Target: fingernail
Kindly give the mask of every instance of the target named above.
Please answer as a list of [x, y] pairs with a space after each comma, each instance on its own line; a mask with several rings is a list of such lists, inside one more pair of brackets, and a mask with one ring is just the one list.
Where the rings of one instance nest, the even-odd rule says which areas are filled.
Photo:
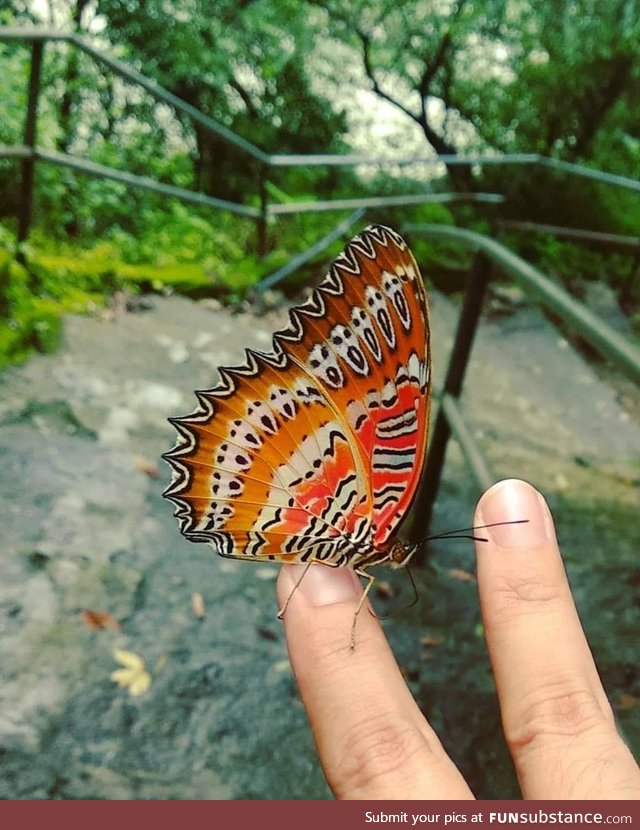
[[[319, 565], [312, 565], [302, 579], [300, 583], [299, 590], [310, 604], [316, 606], [326, 606], [358, 598], [362, 590], [355, 574], [347, 568], [335, 568]], [[291, 566], [297, 571], [292, 575], [295, 581], [299, 580], [305, 566]]]
[[530, 485], [523, 481], [513, 479], [500, 482], [488, 491], [479, 503], [477, 513], [478, 524], [485, 525], [508, 522], [520, 522], [516, 524], [504, 524], [486, 528], [486, 532], [493, 543], [502, 548], [532, 548], [544, 545], [554, 537], [553, 522], [546, 503], [540, 494]]

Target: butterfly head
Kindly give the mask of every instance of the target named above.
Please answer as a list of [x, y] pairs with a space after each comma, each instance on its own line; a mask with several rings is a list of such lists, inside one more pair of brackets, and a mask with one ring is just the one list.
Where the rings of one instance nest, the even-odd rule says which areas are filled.
[[389, 551], [389, 557], [393, 566], [398, 567], [403, 567], [407, 565], [420, 546], [420, 543], [413, 542], [409, 542], [402, 540], [396, 540], [393, 543]]

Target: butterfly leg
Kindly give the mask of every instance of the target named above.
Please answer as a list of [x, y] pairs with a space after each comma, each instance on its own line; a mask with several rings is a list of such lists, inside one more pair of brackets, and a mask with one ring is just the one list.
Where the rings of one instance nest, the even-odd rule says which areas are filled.
[[281, 609], [280, 608], [277, 615], [277, 619], [282, 620], [283, 618], [289, 603], [292, 597], [298, 588], [300, 584], [306, 575], [310, 567], [314, 564], [313, 560], [308, 562], [301, 575], [297, 581], [294, 586]]
[[351, 632], [350, 648], [351, 652], [355, 650], [355, 633], [358, 616], [376, 579], [376, 577], [370, 574], [365, 571], [356, 569], [355, 572], [359, 577], [363, 577], [368, 581], [360, 598], [354, 614]]
[[[358, 616], [364, 605], [371, 588], [377, 578], [363, 570], [354, 570], [359, 577], [364, 577], [367, 581], [354, 613], [351, 631], [350, 646], [351, 651], [355, 651], [355, 637], [356, 625]], [[303, 580], [314, 561], [310, 561], [307, 565], [291, 591], [284, 604], [277, 614], [277, 618], [282, 620], [291, 599]], [[338, 567], [332, 563], [322, 563], [330, 567]]]

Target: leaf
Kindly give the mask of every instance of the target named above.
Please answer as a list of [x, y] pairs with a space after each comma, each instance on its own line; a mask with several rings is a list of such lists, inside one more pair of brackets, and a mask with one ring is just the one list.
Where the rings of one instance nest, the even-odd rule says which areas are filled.
[[149, 673], [145, 671], [138, 674], [133, 678], [129, 684], [129, 691], [132, 697], [136, 697], [145, 693], [149, 688], [151, 684], [151, 677]]
[[121, 626], [112, 616], [105, 612], [96, 611], [92, 609], [85, 609], [80, 614], [81, 618], [87, 627], [92, 630], [98, 630], [105, 629], [117, 632], [121, 631]]
[[157, 465], [151, 461], [141, 456], [134, 456], [134, 463], [138, 469], [152, 479], [158, 479], [161, 474]]
[[432, 635], [424, 635], [420, 640], [421, 645], [428, 647], [434, 647], [440, 645], [444, 641], [444, 637], [441, 635]]
[[377, 596], [381, 599], [387, 600], [395, 596], [396, 592], [394, 590], [392, 586], [388, 581], [384, 580], [376, 579], [375, 588]]
[[617, 707], [619, 710], [626, 711], [634, 709], [640, 706], [640, 698], [631, 694], [627, 693], [623, 693], [620, 697], [617, 703]]
[[130, 669], [137, 670], [143, 669], [145, 664], [142, 658], [133, 652], [116, 648], [113, 651], [113, 655], [115, 660], [122, 665]]
[[476, 580], [475, 575], [467, 571], [461, 569], [453, 568], [447, 572], [450, 577], [459, 581], [464, 582], [475, 582]]
[[143, 659], [138, 655], [133, 652], [115, 648], [113, 652], [114, 659], [124, 667], [111, 672], [110, 679], [118, 684], [122, 688], [128, 688], [129, 692], [132, 697], [137, 697], [145, 693], [150, 688], [151, 682], [151, 676], [147, 670]]
[[191, 598], [192, 610], [196, 617], [203, 620], [206, 616], [206, 611], [203, 596], [200, 592], [193, 592]]

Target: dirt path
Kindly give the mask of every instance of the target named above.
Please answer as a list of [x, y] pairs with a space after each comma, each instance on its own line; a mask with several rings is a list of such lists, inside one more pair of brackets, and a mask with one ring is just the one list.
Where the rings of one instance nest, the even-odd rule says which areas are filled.
[[[180, 298], [153, 299], [151, 311], [108, 319], [69, 318], [62, 350], [5, 373], [0, 385], [0, 512], [4, 518], [1, 569], [0, 798], [328, 798], [289, 667], [273, 594], [276, 568], [221, 561], [208, 547], [182, 541], [162, 492], [168, 474], [157, 458], [174, 440], [166, 416], [187, 413], [194, 405], [193, 389], [211, 387], [216, 365], [237, 362], [244, 346], [267, 348], [277, 317], [229, 316]], [[556, 511], [574, 585], [602, 671], [629, 740], [640, 748], [640, 675], [637, 668], [638, 583], [640, 532], [637, 526], [640, 428], [619, 406], [614, 393], [534, 310], [526, 310], [484, 326], [470, 367], [464, 401], [477, 434], [499, 474], [527, 477], [547, 493]], [[465, 542], [436, 548], [429, 567], [418, 573], [422, 599], [416, 610], [397, 613], [386, 625], [412, 688], [479, 795], [506, 797], [517, 792], [499, 737], [498, 718], [481, 634], [474, 583], [451, 575], [450, 568], [473, 569], [471, 553]], [[451, 447], [435, 521], [439, 528], [467, 524], [476, 494], [456, 446]], [[141, 654], [153, 676], [150, 691], [135, 699], [108, 678], [117, 665], [111, 652], [115, 646]], [[432, 302], [436, 364], [440, 371], [452, 334], [454, 307], [439, 295]], [[106, 612], [121, 623], [121, 632], [88, 629], [79, 616], [84, 608]], [[190, 603], [194, 590], [203, 594], [207, 616], [198, 620]]]

